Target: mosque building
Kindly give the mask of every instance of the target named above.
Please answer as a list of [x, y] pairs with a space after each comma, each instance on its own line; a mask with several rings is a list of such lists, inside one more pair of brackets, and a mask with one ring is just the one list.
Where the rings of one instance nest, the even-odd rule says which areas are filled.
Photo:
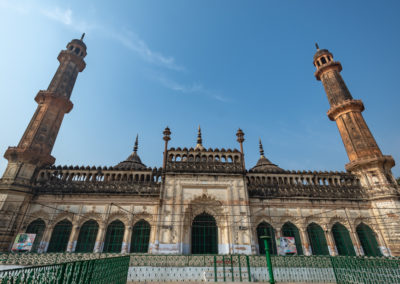
[[148, 166], [140, 157], [137, 137], [132, 152], [124, 161], [106, 167], [86, 166], [63, 166], [55, 164], [56, 159], [51, 155], [64, 115], [72, 111], [73, 105], [70, 99], [78, 74], [85, 69], [86, 46], [82, 38], [71, 40], [58, 56], [60, 64], [47, 89], [39, 91], [35, 98], [38, 106], [18, 145], [7, 149], [4, 156], [9, 162], [0, 182], [0, 247], [2, 251], [9, 251], [18, 233], [36, 234], [32, 252], [101, 252], [167, 254], [263, 254], [265, 247], [259, 236], [267, 234], [270, 253], [277, 254], [276, 237], [294, 237], [297, 255], [335, 255], [400, 256], [400, 199], [399, 188], [391, 171], [395, 163], [392, 157], [382, 154], [362, 115], [365, 106], [362, 101], [353, 98], [341, 75], [342, 66], [327, 49], [318, 49], [313, 58], [316, 79], [322, 82], [330, 104], [328, 118], [336, 123], [349, 158], [345, 172], [301, 171], [285, 170], [267, 158], [260, 140], [260, 156], [256, 165], [246, 165], [243, 147], [245, 135], [241, 129], [236, 130], [238, 149], [208, 148], [203, 144], [200, 126], [196, 145], [188, 145], [176, 148], [168, 147], [172, 132], [167, 126], [160, 137], [164, 142], [162, 168]]

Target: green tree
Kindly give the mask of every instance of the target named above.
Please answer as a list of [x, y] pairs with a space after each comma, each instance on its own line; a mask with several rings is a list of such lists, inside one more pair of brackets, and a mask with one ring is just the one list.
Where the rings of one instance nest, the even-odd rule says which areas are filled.
[[400, 177], [399, 177], [395, 180], [397, 180], [398, 185], [400, 185]]

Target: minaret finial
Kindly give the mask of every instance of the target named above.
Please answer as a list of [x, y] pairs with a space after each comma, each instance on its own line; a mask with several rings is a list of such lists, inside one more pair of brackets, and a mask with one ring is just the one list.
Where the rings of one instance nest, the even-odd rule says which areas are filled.
[[136, 154], [137, 153], [138, 147], [138, 134], [137, 134], [134, 146], [133, 150]]
[[260, 137], [259, 139], [259, 146], [260, 156], [263, 157], [264, 157], [264, 152], [262, 142]]
[[315, 43], [315, 46], [318, 51], [320, 49], [318, 43]]
[[86, 33], [83, 33], [80, 40], [83, 41], [85, 34]]

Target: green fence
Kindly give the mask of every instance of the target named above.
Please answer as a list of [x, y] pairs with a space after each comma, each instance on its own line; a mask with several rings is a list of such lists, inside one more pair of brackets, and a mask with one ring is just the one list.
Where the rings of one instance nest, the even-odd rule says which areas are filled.
[[77, 283], [116, 284], [125, 284], [127, 280], [130, 256], [121, 256], [119, 257], [113, 257], [87, 260], [61, 263], [50, 265], [37, 266], [0, 271], [0, 284], [11, 284], [28, 283], [32, 284], [47, 283], [51, 284], [62, 283]]
[[331, 257], [332, 266], [334, 269], [337, 283], [366, 283], [370, 284], [383, 283], [400, 283], [400, 258], [368, 257], [352, 257], [338, 256], [336, 257]]
[[[36, 279], [30, 283], [79, 283], [123, 283], [127, 280], [136, 282], [161, 281], [196, 281], [219, 282], [268, 282], [269, 280], [265, 256], [257, 255], [168, 255], [130, 254], [123, 257], [121, 254], [101, 253], [50, 253], [38, 254], [34, 253], [20, 254], [0, 254], [0, 264], [25, 265], [44, 265], [42, 266], [4, 271], [0, 272], [0, 284], [7, 283], [28, 283], [28, 279]], [[336, 283], [400, 283], [400, 257], [383, 257], [329, 256], [271, 256], [274, 276], [277, 282]]]
[[[251, 255], [140, 255], [134, 254], [131, 258], [128, 279], [132, 281], [191, 281], [226, 282], [269, 282], [269, 278], [265, 256]], [[274, 276], [277, 282], [335, 283], [400, 283], [400, 258], [375, 257], [315, 256], [271, 256]]]

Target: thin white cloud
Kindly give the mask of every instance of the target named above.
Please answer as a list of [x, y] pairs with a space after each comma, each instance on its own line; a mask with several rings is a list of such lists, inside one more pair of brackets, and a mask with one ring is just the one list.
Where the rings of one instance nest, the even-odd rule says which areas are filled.
[[53, 7], [55, 8], [47, 9], [40, 9], [40, 13], [46, 17], [50, 19], [60, 23], [72, 29], [82, 33], [87, 32], [92, 30], [96, 27], [94, 24], [90, 24], [85, 21], [77, 20], [77, 19], [73, 17], [73, 12], [72, 10], [68, 8], [66, 9], [62, 9], [58, 7]]
[[[0, 0], [0, 6], [17, 11], [19, 13], [39, 13], [49, 19], [59, 23], [69, 28], [79, 32], [96, 32], [115, 40], [136, 54], [145, 61], [150, 63], [170, 70], [179, 71], [185, 71], [185, 67], [177, 64], [174, 57], [163, 55], [162, 53], [152, 50], [145, 41], [140, 38], [137, 34], [129, 30], [118, 30], [111, 28], [105, 27], [97, 23], [89, 23], [76, 18], [71, 8], [64, 9], [57, 6], [50, 8], [45, 8], [31, 5], [27, 2], [18, 5], [11, 1], [4, 0]], [[197, 94], [204, 95], [216, 100], [223, 102], [228, 102], [229, 100], [217, 92], [206, 88], [201, 84], [195, 83], [188, 85], [182, 84], [167, 78], [163, 74], [152, 77], [166, 88], [184, 94]]]
[[61, 10], [60, 8], [56, 7], [56, 8], [49, 10], [44, 9], [42, 10], [42, 14], [51, 19], [59, 22], [65, 25], [70, 25], [72, 22], [72, 11], [71, 9]]
[[117, 41], [130, 50], [134, 52], [147, 62], [173, 70], [180, 71], [184, 70], [184, 67], [177, 65], [173, 56], [166, 56], [149, 48], [145, 41], [141, 39], [138, 35], [129, 30], [117, 31], [97, 25], [89, 24], [84, 21], [80, 21], [73, 17], [73, 11], [70, 9], [62, 9], [58, 7], [50, 9], [42, 9], [41, 13], [48, 18], [80, 32], [87, 32], [95, 28], [103, 34]]
[[159, 82], [165, 87], [171, 90], [184, 94], [195, 94], [206, 95], [206, 96], [218, 101], [223, 102], [229, 102], [229, 99], [223, 96], [216, 91], [207, 89], [202, 85], [198, 83], [193, 83], [188, 85], [182, 84], [168, 78], [161, 74], [160, 76], [160, 74], [152, 77]]
[[177, 65], [174, 58], [170, 56], [165, 56], [158, 52], [151, 50], [148, 46], [145, 41], [144, 41], [136, 34], [128, 30], [123, 31], [125, 32], [119, 33], [109, 33], [112, 37], [118, 41], [126, 47], [136, 53], [148, 62], [165, 67], [166, 68], [179, 71], [186, 69], [182, 66]]

